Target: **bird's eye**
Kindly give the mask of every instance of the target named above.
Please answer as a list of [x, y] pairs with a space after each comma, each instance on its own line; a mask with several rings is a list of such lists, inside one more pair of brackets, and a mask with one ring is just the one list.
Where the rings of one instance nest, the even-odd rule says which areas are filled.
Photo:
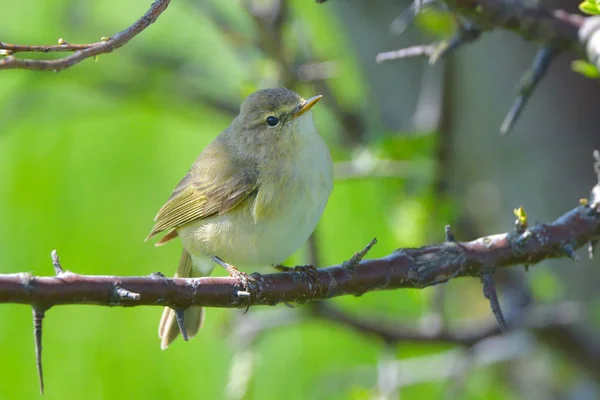
[[279, 119], [277, 117], [273, 116], [268, 116], [266, 120], [267, 125], [271, 126], [269, 127], [274, 127], [279, 123]]

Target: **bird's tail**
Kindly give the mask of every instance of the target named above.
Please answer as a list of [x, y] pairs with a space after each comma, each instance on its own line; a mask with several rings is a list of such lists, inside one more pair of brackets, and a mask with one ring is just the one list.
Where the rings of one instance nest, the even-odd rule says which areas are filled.
[[[180, 333], [175, 313], [171, 308], [165, 307], [159, 324], [158, 333], [161, 343], [161, 349], [166, 349], [177, 337]], [[198, 307], [194, 306], [189, 308], [184, 311], [184, 327], [189, 338], [194, 337], [202, 326], [204, 321], [204, 311], [203, 307]], [[185, 250], [183, 250], [177, 271], [174, 277], [178, 278], [199, 277], [209, 275], [212, 268], [209, 268], [205, 271], [197, 270], [193, 265], [191, 255]]]

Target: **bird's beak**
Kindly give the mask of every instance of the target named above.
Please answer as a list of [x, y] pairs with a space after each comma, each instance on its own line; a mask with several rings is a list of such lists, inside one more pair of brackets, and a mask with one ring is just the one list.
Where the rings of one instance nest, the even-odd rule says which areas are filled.
[[304, 102], [300, 107], [295, 113], [293, 116], [295, 118], [300, 116], [311, 109], [323, 96], [321, 95], [317, 95]]

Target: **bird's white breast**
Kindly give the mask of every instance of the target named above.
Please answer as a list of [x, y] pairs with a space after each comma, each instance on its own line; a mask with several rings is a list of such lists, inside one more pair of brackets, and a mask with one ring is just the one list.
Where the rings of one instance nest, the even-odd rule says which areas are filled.
[[[314, 126], [311, 113], [308, 112], [297, 119], [294, 141], [294, 151], [285, 159], [286, 171], [293, 171], [282, 180], [270, 180], [260, 183], [259, 190], [253, 202], [249, 202], [235, 211], [194, 222], [177, 230], [184, 246], [192, 255], [197, 257], [216, 256], [237, 267], [250, 268], [279, 264], [297, 250], [308, 238], [315, 228], [324, 210], [333, 186], [332, 162], [328, 148]], [[267, 215], [263, 218], [258, 215], [257, 204], [262, 207], [261, 212]]]

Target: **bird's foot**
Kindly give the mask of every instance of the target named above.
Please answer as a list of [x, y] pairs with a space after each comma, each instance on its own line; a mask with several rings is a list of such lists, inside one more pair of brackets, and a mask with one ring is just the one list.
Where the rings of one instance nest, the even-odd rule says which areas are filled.
[[215, 262], [220, 265], [228, 271], [229, 277], [237, 279], [242, 285], [247, 292], [251, 284], [255, 283], [256, 279], [243, 272], [239, 270], [234, 266], [227, 263], [218, 257], [214, 256], [216, 257], [212, 257]]
[[250, 287], [252, 283], [255, 283], [255, 279], [251, 277], [247, 274], [246, 273], [239, 270], [233, 266], [229, 265], [229, 268], [227, 268], [227, 271], [230, 277], [237, 279], [241, 283], [244, 288], [245, 291], [249, 291]]
[[232, 265], [227, 263], [218, 257], [215, 256], [211, 258], [217, 263], [227, 270], [229, 277], [237, 279], [240, 283], [244, 289], [244, 291], [238, 291], [237, 296], [243, 299], [247, 299], [247, 306], [244, 314], [247, 312], [250, 306], [250, 300], [253, 290], [253, 286], [258, 283], [256, 279], [241, 271]]

